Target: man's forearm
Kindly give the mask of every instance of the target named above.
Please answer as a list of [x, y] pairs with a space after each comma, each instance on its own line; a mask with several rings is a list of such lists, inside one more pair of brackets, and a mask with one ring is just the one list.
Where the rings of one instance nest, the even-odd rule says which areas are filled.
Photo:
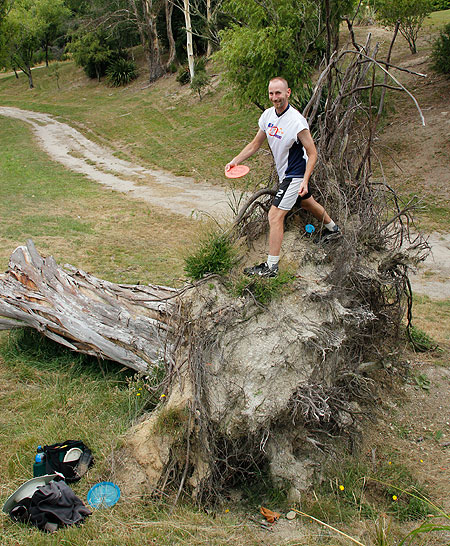
[[308, 160], [306, 166], [304, 177], [304, 180], [308, 183], [311, 175], [317, 161], [317, 152], [316, 154], [312, 154], [310, 158], [308, 155]]
[[239, 164], [247, 159], [253, 155], [259, 148], [259, 146], [255, 145], [256, 144], [252, 141], [244, 147], [242, 151], [234, 158], [233, 158], [232, 162]]
[[232, 161], [227, 164], [225, 168], [228, 170], [233, 166], [240, 164], [255, 153], [261, 146], [266, 138], [264, 131], [259, 130], [254, 139], [250, 143], [246, 145], [238, 155], [234, 157]]

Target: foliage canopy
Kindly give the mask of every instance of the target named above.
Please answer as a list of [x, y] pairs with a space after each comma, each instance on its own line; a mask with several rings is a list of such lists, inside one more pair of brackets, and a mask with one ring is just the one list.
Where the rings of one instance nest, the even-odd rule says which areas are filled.
[[241, 104], [253, 103], [262, 108], [267, 99], [267, 82], [274, 76], [283, 76], [297, 92], [300, 102], [308, 93], [304, 86], [308, 87], [313, 63], [324, 50], [325, 44], [318, 32], [320, 25], [320, 8], [316, 2], [308, 0], [283, 0], [265, 3], [264, 7], [254, 0], [227, 0], [223, 9], [232, 17], [234, 22], [220, 33], [221, 49], [216, 56], [224, 63], [226, 71], [225, 76], [227, 84], [234, 90], [233, 96]]
[[220, 32], [221, 48], [216, 56], [223, 62], [225, 70], [225, 79], [238, 103], [243, 104], [253, 103], [262, 109], [267, 99], [267, 85], [269, 80], [276, 76], [285, 77], [294, 93], [293, 98], [295, 105], [301, 109], [310, 96], [311, 72], [323, 56], [338, 48], [339, 24], [343, 16], [352, 12], [355, 4], [355, 0], [321, 2], [317, 0], [269, 0], [265, 2], [254, 0], [226, 0], [222, 9], [231, 19], [229, 26]]

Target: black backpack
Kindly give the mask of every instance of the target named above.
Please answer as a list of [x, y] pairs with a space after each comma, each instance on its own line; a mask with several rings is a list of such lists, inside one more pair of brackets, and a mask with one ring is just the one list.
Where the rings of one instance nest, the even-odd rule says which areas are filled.
[[[57, 471], [64, 476], [67, 483], [76, 482], [85, 474], [89, 467], [93, 465], [94, 461], [91, 450], [81, 441], [69, 440], [61, 443], [56, 443], [48, 446], [44, 446], [43, 450], [45, 455], [46, 469], [46, 474], [52, 474]], [[74, 448], [78, 448], [82, 452], [79, 458], [75, 460], [63, 462], [67, 452]]]

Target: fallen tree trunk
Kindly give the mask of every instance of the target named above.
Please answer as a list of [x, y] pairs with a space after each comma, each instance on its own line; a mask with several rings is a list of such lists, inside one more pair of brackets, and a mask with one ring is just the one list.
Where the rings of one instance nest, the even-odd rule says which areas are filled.
[[[286, 258], [298, 264], [296, 279], [280, 300], [273, 301], [268, 308], [260, 305], [251, 294], [251, 283], [244, 297], [232, 296], [217, 276], [181, 290], [158, 286], [122, 285], [101, 280], [71, 266], [59, 267], [53, 258], [41, 258], [31, 241], [15, 250], [11, 257], [9, 270], [0, 277], [0, 321], [2, 329], [31, 326], [69, 349], [118, 361], [146, 376], [154, 362], [164, 360], [169, 373], [166, 381], [167, 393], [155, 411], [129, 432], [121, 458], [121, 475], [116, 477], [125, 492], [146, 494], [164, 491], [170, 486], [188, 490], [199, 500], [215, 498], [223, 487], [233, 485], [263, 466], [267, 467], [276, 483], [290, 484], [291, 500], [300, 499], [300, 493], [311, 485], [333, 448], [333, 437], [358, 429], [364, 406], [370, 401], [372, 381], [358, 370], [379, 348], [378, 339], [384, 339], [385, 351], [400, 316], [404, 279], [399, 269], [401, 254], [380, 253], [364, 260], [346, 276], [347, 286], [338, 288], [327, 280], [335, 267], [336, 250], [321, 248], [293, 233], [286, 233]], [[398, 293], [398, 305], [393, 305], [392, 294]]]
[[51, 339], [75, 351], [115, 361], [144, 374], [157, 361], [162, 359], [172, 362], [175, 340], [173, 325], [173, 317], [176, 313], [179, 295], [183, 292], [164, 286], [115, 284], [95, 277], [70, 265], [58, 266], [52, 257], [42, 258], [31, 240], [24, 246], [20, 246], [13, 252], [7, 273], [0, 276], [0, 330], [28, 326], [36, 329]]

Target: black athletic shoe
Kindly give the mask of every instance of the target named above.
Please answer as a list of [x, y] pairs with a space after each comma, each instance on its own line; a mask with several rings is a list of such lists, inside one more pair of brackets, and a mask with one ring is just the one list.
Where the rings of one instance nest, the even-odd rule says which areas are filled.
[[271, 269], [266, 262], [265, 262], [255, 266], [249, 267], [244, 269], [244, 273], [248, 276], [253, 276], [268, 277], [270, 278], [278, 276], [278, 265], [274, 265]]
[[341, 236], [341, 232], [338, 226], [336, 224], [332, 230], [330, 230], [326, 228], [324, 229], [315, 237], [314, 242], [317, 243], [326, 243], [330, 241], [334, 240], [340, 237]]

